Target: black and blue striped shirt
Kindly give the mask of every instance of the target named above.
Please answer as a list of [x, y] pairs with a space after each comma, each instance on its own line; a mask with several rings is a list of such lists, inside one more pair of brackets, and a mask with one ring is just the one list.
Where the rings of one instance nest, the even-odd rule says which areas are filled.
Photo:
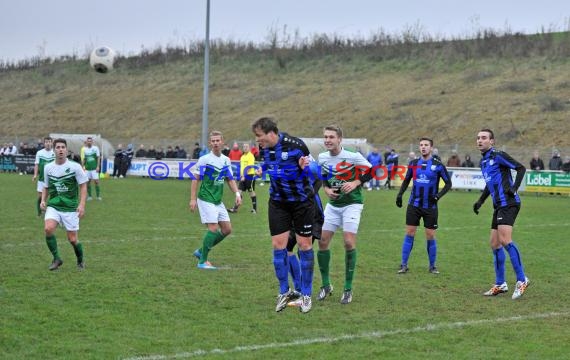
[[310, 155], [307, 145], [301, 139], [291, 136], [286, 133], [279, 133], [279, 139], [277, 143], [274, 147], [262, 149], [263, 161], [262, 170], [270, 175], [270, 197], [272, 200], [285, 202], [304, 201], [314, 196], [314, 191], [311, 182], [311, 178], [299, 166], [299, 158]]
[[[513, 205], [520, 204], [520, 197], [516, 192], [521, 183], [527, 169], [522, 164], [515, 160], [505, 152], [491, 148], [482, 154], [480, 165], [486, 184], [484, 191], [481, 197], [484, 200], [489, 194], [492, 196], [493, 204], [495, 208]], [[511, 173], [511, 169], [516, 170], [517, 175], [514, 182]]]
[[[440, 198], [451, 188], [452, 184], [450, 177], [445, 166], [436, 158], [431, 157], [426, 160], [422, 158], [412, 160], [409, 164], [406, 175], [401, 187], [400, 194], [405, 191], [410, 181], [413, 179], [413, 185], [408, 204], [416, 207], [428, 209], [437, 207], [437, 202], [430, 201], [430, 197], [436, 196]], [[439, 188], [440, 178], [445, 183], [444, 187], [439, 193]]]

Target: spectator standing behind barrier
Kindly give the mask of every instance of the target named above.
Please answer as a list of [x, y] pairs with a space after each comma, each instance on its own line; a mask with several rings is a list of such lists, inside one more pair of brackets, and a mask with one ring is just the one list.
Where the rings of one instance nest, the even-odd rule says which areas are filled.
[[439, 157], [439, 152], [438, 148], [435, 148], [435, 146], [432, 150], [432, 158], [439, 160], [441, 163], [442, 161], [442, 160], [440, 156]]
[[231, 150], [228, 155], [228, 156], [232, 163], [232, 170], [234, 174], [237, 174], [237, 167], [236, 162], [239, 162], [243, 154], [242, 152], [239, 148], [238, 142], [234, 142]]
[[112, 177], [116, 179], [120, 175], [121, 163], [123, 155], [123, 151], [124, 151], [122, 144], [118, 144], [116, 149], [114, 153], [113, 168], [113, 170]]
[[471, 159], [470, 155], [468, 154], [465, 155], [465, 159], [464, 161], [461, 165], [461, 167], [464, 167], [471, 168], [475, 167], [475, 165]]
[[185, 149], [181, 146], [180, 146], [178, 151], [177, 154], [177, 158], [182, 159], [186, 159], [187, 157], [187, 153]]
[[123, 178], [127, 176], [127, 171], [129, 170], [132, 160], [134, 153], [133, 144], [128, 144], [127, 148], [124, 152], [123, 150], [123, 155], [121, 161], [120, 179], [121, 178]]
[[164, 151], [162, 147], [161, 148], [160, 146], [156, 152], [155, 158], [156, 160], [160, 160], [164, 158], [165, 156], [165, 155]]
[[560, 169], [566, 173], [570, 173], [570, 156], [566, 156], [564, 161]]
[[[10, 159], [10, 164], [15, 165], [15, 156], [17, 155], [18, 151], [17, 147], [12, 143], [9, 143], [7, 151], [5, 151], [4, 155]], [[16, 172], [16, 171], [15, 167], [13, 171]]]
[[156, 149], [155, 151], [154, 145], [150, 145], [148, 150], [146, 154], [146, 157], [149, 158], [156, 158]]
[[553, 151], [553, 155], [549, 162], [549, 169], [552, 170], [561, 170], [562, 162], [559, 151], [555, 150]]
[[165, 156], [165, 158], [176, 158], [176, 155], [174, 149], [173, 150], [172, 146], [168, 146], [167, 149]]
[[193, 149], [192, 158], [193, 159], [199, 159], [201, 150], [198, 142], [195, 143], [195, 148]]
[[375, 175], [368, 183], [368, 191], [371, 191], [374, 187], [376, 190], [380, 190], [380, 180], [379, 180], [382, 175], [383, 170], [379, 167], [383, 164], [382, 158], [382, 154], [379, 152], [378, 148], [374, 147], [368, 155], [366, 159], [371, 165], [373, 169], [376, 167], [375, 171]]
[[140, 158], [145, 158], [147, 155], [147, 153], [145, 149], [144, 148], [144, 144], [140, 144], [139, 148], [136, 153], [135, 156], [135, 157]]
[[447, 167], [459, 167], [461, 166], [461, 162], [456, 150], [452, 150], [452, 154], [450, 158], [448, 159], [447, 163]]
[[412, 161], [417, 159], [417, 157], [415, 153], [416, 152], [410, 151], [407, 160], [407, 164], [408, 164]]
[[243, 154], [241, 150], [240, 151], [239, 146], [237, 142], [234, 142], [234, 143], [230, 152], [228, 156], [232, 162], [235, 161], [240, 161], [241, 157]]
[[[226, 144], [224, 144], [224, 148], [222, 150], [222, 154], [229, 157], [230, 149], [228, 145]], [[202, 156], [202, 151], [200, 152], [201, 156]]]
[[544, 170], [545, 168], [543, 161], [539, 156], [539, 152], [534, 150], [533, 157], [530, 162], [530, 169], [535, 170]]
[[392, 188], [391, 183], [393, 172], [394, 167], [399, 165], [398, 164], [399, 160], [398, 155], [395, 150], [396, 149], [391, 149], [391, 151], [387, 158], [386, 165], [387, 165], [388, 173], [388, 177], [386, 182], [386, 186], [390, 189]]
[[44, 144], [42, 140], [43, 139], [38, 139], [36, 147], [36, 153], [40, 150], [44, 148]]

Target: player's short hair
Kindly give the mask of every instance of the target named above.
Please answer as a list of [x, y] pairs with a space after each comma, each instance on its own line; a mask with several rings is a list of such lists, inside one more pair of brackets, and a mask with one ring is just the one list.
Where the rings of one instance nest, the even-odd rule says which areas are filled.
[[433, 146], [433, 140], [429, 138], [425, 137], [421, 137], [419, 140], [420, 142], [423, 141], [428, 141], [430, 142], [430, 146], [434, 147]]
[[223, 135], [221, 131], [215, 130], [214, 130], [210, 132], [209, 135], [210, 138], [214, 136], [220, 136], [223, 140]]
[[59, 143], [63, 143], [67, 149], [67, 144], [66, 140], [62, 138], [58, 138], [58, 139], [53, 140], [53, 145], [55, 149], [56, 144]]
[[488, 128], [484, 128], [479, 131], [481, 132], [488, 132], [490, 136], [490, 139], [494, 139], [494, 134], [492, 130]]
[[329, 125], [324, 128], [324, 131], [334, 131], [337, 135], [338, 137], [342, 138], [343, 136], [343, 132], [341, 127], [337, 125]]
[[49, 136], [44, 137], [44, 143], [46, 140], [50, 140], [53, 141], [53, 138]]
[[254, 132], [258, 129], [260, 129], [264, 134], [268, 134], [269, 132], [273, 132], [276, 134], [279, 132], [276, 121], [273, 117], [265, 116], [263, 116], [254, 121], [251, 126], [252, 131]]

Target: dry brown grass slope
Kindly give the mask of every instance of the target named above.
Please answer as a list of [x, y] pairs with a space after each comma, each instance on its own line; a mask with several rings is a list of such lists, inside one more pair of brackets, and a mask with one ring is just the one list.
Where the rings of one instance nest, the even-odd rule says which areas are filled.
[[[476, 131], [484, 125], [493, 128], [502, 143], [519, 146], [535, 144], [545, 147], [567, 145], [570, 131], [570, 61], [549, 61], [538, 57], [519, 60], [481, 60], [448, 64], [406, 64], [375, 62], [363, 58], [350, 61], [339, 61], [328, 57], [317, 60], [294, 60], [283, 69], [272, 60], [246, 61], [219, 60], [210, 66], [210, 128], [222, 129], [228, 139], [251, 139], [249, 124], [259, 115], [272, 114], [279, 120], [279, 127], [294, 134], [310, 137], [320, 137], [323, 124], [341, 123], [349, 137], [363, 137], [374, 143], [413, 143], [419, 135], [433, 136], [438, 143], [472, 145]], [[188, 61], [135, 69], [119, 68], [109, 74], [101, 75], [89, 70], [85, 62], [57, 64], [49, 68], [0, 73], [0, 116], [2, 137], [40, 137], [49, 132], [100, 133], [111, 139], [186, 139], [190, 142], [200, 137], [202, 109], [202, 63]]]

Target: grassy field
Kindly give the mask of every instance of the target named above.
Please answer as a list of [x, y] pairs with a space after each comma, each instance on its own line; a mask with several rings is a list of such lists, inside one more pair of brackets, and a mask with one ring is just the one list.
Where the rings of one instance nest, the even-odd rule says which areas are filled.
[[[211, 272], [199, 271], [191, 252], [200, 245], [204, 230], [197, 215], [188, 212], [189, 181], [137, 179], [102, 181], [103, 202], [88, 202], [86, 217], [81, 221], [80, 239], [84, 244], [87, 268], [81, 273], [75, 267], [75, 258], [62, 230], [57, 230], [59, 248], [65, 263], [59, 271], [47, 271], [51, 258], [43, 238], [43, 220], [35, 216], [35, 186], [28, 175], [0, 174], [1, 219], [0, 324], [0, 359], [163, 359], [186, 358], [231, 359], [302, 358], [344, 359], [493, 358], [566, 359], [570, 348], [570, 293], [568, 198], [526, 195], [514, 232], [531, 285], [524, 297], [518, 301], [510, 300], [515, 279], [507, 259], [507, 277], [511, 293], [490, 299], [480, 295], [495, 281], [488, 241], [491, 206], [487, 203], [478, 217], [470, 209], [478, 194], [474, 192], [452, 192], [441, 201], [438, 264], [441, 275], [428, 274], [424, 237], [417, 236], [407, 275], [396, 275], [404, 229], [404, 210], [394, 207], [395, 191], [368, 191], [359, 234], [359, 254], [352, 305], [339, 305], [344, 273], [344, 254], [340, 238], [333, 239], [332, 279], [337, 291], [306, 315], [291, 307], [280, 313], [274, 313], [277, 285], [273, 270], [266, 215], [267, 187], [259, 187], [260, 211], [256, 216], [249, 213], [249, 198], [239, 213], [231, 216], [235, 232], [211, 252], [211, 261], [222, 269]], [[320, 284], [320, 275], [315, 271], [315, 293]]]

